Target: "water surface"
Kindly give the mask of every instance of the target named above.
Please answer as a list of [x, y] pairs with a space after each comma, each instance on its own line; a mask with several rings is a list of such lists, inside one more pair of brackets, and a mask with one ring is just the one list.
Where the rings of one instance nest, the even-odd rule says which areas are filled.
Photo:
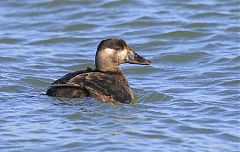
[[[80, 1], [70, 0], [66, 1], [50, 0], [33, 1], [29, 0], [22, 1], [11, 0], [1, 1], [0, 8], [0, 144], [0, 151], [214, 151], [218, 152], [223, 151], [240, 151], [239, 145], [240, 141], [239, 87], [240, 83], [239, 75], [240, 47], [240, 2], [233, 0], [224, 1], [218, 0], [210, 0], [196, 1], [191, 0], [179, 1], [175, 0], [163, 1], [157, 0], [141, 1], [126, 1], [122, 0], [104, 1]], [[136, 99], [136, 103], [128, 105], [105, 103], [90, 98], [61, 101], [51, 97], [41, 95], [50, 83], [61, 76], [69, 72], [90, 67], [94, 68], [94, 57], [97, 46], [101, 40], [110, 37], [119, 37], [124, 39], [140, 54], [153, 62], [150, 66], [127, 65], [121, 66], [128, 79]]]

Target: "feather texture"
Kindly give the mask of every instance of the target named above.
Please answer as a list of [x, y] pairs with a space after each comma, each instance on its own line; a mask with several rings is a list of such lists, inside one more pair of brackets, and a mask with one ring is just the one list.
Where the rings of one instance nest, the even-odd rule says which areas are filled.
[[114, 73], [108, 72], [103, 72], [97, 71], [90, 69], [89, 69], [82, 71], [78, 71], [66, 74], [66, 75], [52, 83], [52, 84], [48, 89], [46, 94], [50, 96], [63, 97], [71, 98], [88, 97], [94, 97], [98, 99], [106, 102], [109, 101], [117, 101], [125, 103], [129, 103], [132, 99], [133, 97], [132, 92], [129, 88], [128, 82], [124, 76], [121, 72]]

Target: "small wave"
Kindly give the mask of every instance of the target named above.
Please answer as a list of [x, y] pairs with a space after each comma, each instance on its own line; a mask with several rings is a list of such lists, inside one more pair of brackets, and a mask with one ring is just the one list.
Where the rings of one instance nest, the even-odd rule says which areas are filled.
[[233, 61], [240, 62], [240, 56], [238, 56], [234, 58]]
[[0, 88], [0, 92], [12, 92], [17, 93], [15, 92], [20, 92], [25, 89], [24, 88], [23, 86], [14, 85], [10, 85], [8, 86], [1, 86]]
[[232, 81], [228, 81], [221, 84], [221, 85], [226, 86], [240, 86], [240, 80], [230, 80]]
[[123, 5], [127, 4], [129, 7], [129, 5], [133, 5], [136, 4], [137, 1], [133, 2], [135, 1], [125, 1], [118, 0], [114, 1], [107, 1], [102, 4], [101, 7], [105, 8], [120, 7]]
[[73, 5], [71, 6], [80, 5], [86, 3], [85, 1], [35, 1], [37, 2], [33, 2], [31, 5], [31, 7], [40, 8], [38, 7], [43, 8], [58, 8], [63, 7], [67, 8], [65, 7], [69, 6]]
[[222, 57], [220, 58], [219, 58], [211, 63], [212, 65], [212, 63], [217, 64], [223, 64], [231, 61], [231, 59], [230, 58]]
[[160, 73], [158, 72], [163, 71], [165, 70], [157, 67], [152, 68], [150, 67], [146, 67], [142, 68], [144, 67], [138, 67], [140, 66], [136, 67], [138, 66], [124, 69], [124, 71], [128, 74], [136, 74], [140, 75], [142, 74], [146, 75], [148, 73], [152, 74], [155, 73]]
[[223, 70], [228, 71], [240, 71], [240, 66], [230, 66], [223, 68]]
[[[216, 59], [210, 63], [213, 64], [214, 63], [215, 64], [219, 64], [224, 65], [229, 64], [229, 66], [226, 68], [230, 68], [230, 63], [231, 64], [235, 65], [236, 63], [236, 66], [239, 61], [240, 63], [240, 56], [238, 56], [233, 58], [229, 57], [223, 57]], [[238, 66], [237, 66], [233, 68], [238, 68]]]
[[236, 26], [232, 27], [226, 28], [226, 32], [229, 32], [240, 33], [240, 26]]
[[180, 53], [170, 54], [162, 55], [158, 57], [157, 58], [158, 61], [161, 62], [178, 63], [184, 63], [193, 62], [193, 61], [195, 62], [206, 57], [212, 56], [211, 55], [211, 54], [204, 52], [193, 52], [189, 53]]
[[26, 77], [22, 79], [22, 81], [30, 85], [39, 86], [37, 87], [41, 86], [45, 87], [49, 85], [49, 83], [39, 78], [33, 77]]
[[185, 26], [185, 28], [189, 29], [190, 28], [209, 28], [219, 26], [219, 24], [215, 23], [208, 23], [198, 22], [194, 22], [196, 23], [191, 23]]
[[234, 135], [227, 133], [222, 133], [215, 136], [215, 137], [223, 139], [227, 141], [230, 141], [239, 143], [240, 139], [240, 138]]
[[81, 64], [72, 65], [64, 67], [63, 68], [63, 69], [73, 71], [82, 70], [87, 68], [88, 67], [92, 67], [92, 64], [90, 63], [85, 63]]
[[135, 27], [147, 27], [156, 25], [157, 27], [158, 23], [156, 22], [150, 21], [152, 22], [146, 21], [129, 21], [131, 22], [126, 22], [115, 25], [120, 27], [124, 26]]
[[34, 45], [46, 45], [50, 44], [65, 43], [71, 43], [84, 41], [88, 40], [88, 38], [84, 38], [70, 37], [57, 37], [55, 38], [51, 38], [42, 40], [38, 40], [33, 42], [28, 43]]
[[161, 34], [153, 35], [149, 37], [157, 39], [160, 38], [196, 38], [205, 36], [207, 34], [202, 33], [202, 32], [186, 31], [171, 31], [173, 32], [169, 32]]
[[16, 38], [2, 37], [4, 38], [0, 38], [0, 43], [9, 44], [17, 44], [24, 41], [24, 39], [20, 38]]
[[217, 18], [228, 17], [231, 15], [229, 14], [224, 13], [212, 12], [209, 12], [205, 13], [201, 13], [190, 16], [193, 18], [199, 18], [197, 19], [202, 18], [209, 18], [213, 17]]
[[181, 125], [177, 127], [179, 132], [180, 131], [181, 131], [185, 133], [196, 134], [206, 134], [204, 135], [209, 134], [214, 134], [218, 133], [218, 131], [213, 129], [207, 128], [200, 128], [183, 125]]
[[168, 101], [172, 99], [173, 97], [169, 95], [162, 93], [160, 93], [156, 91], [149, 90], [137, 89], [133, 89], [134, 95], [136, 96], [137, 100], [137, 102], [143, 102], [141, 101], [147, 102], [145, 101], [153, 103], [154, 102], [164, 101]]
[[0, 55], [0, 63], [3, 62], [19, 62], [20, 60], [16, 58], [10, 57], [1, 57]]
[[62, 30], [66, 32], [72, 31], [76, 31], [89, 29], [97, 27], [96, 25], [92, 24], [72, 24], [67, 26]]

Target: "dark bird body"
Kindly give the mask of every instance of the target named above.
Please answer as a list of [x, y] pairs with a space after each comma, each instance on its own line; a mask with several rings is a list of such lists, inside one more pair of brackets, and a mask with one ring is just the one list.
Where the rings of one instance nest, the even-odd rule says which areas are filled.
[[108, 39], [102, 41], [99, 45], [97, 50], [95, 62], [96, 66], [96, 70], [88, 68], [87, 70], [73, 72], [65, 75], [51, 84], [46, 93], [46, 94], [50, 96], [72, 98], [89, 97], [93, 97], [97, 99], [101, 100], [105, 102], [110, 101], [118, 101], [124, 103], [129, 103], [133, 98], [133, 93], [129, 87], [128, 82], [119, 67], [119, 65], [123, 63], [145, 64], [149, 64], [151, 62], [138, 55], [126, 44], [126, 42], [120, 39]]

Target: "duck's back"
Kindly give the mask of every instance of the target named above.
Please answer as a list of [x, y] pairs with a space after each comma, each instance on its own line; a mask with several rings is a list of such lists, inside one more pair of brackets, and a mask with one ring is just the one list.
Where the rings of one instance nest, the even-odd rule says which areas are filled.
[[120, 73], [107, 73], [96, 71], [90, 69], [82, 71], [78, 71], [67, 74], [61, 78], [52, 83], [52, 84], [48, 89], [46, 94], [50, 96], [63, 97], [71, 98], [88, 97], [94, 97], [100, 100], [105, 101], [110, 101], [112, 100], [126, 103], [131, 101], [133, 97], [132, 93], [130, 89], [127, 81], [124, 76]]

